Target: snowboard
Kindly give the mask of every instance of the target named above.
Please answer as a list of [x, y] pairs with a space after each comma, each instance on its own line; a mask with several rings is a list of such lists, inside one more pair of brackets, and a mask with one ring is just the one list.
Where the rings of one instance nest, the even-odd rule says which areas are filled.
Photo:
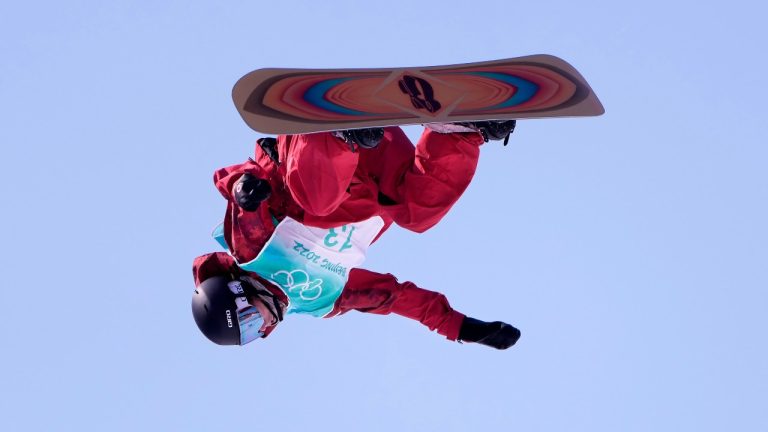
[[549, 55], [532, 55], [523, 57], [492, 61], [442, 66], [363, 69], [290, 69], [272, 68], [258, 69], [243, 76], [233, 88], [233, 100], [240, 115], [251, 128], [264, 134], [293, 134], [373, 127], [408, 125], [427, 123], [562, 117], [595, 116], [604, 114], [604, 108], [587, 82], [575, 68], [560, 58]]

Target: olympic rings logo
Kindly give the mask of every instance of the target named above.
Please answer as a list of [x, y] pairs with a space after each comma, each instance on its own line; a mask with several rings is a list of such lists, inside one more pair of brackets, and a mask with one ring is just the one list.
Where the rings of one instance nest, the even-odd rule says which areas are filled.
[[309, 274], [302, 270], [297, 269], [292, 271], [279, 271], [273, 274], [273, 278], [284, 288], [290, 292], [299, 291], [299, 295], [302, 300], [309, 301], [315, 300], [321, 296], [323, 280], [319, 278], [311, 281]]

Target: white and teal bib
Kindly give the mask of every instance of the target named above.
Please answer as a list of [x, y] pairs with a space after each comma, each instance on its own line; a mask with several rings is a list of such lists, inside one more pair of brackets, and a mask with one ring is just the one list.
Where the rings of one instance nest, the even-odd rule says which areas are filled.
[[[327, 315], [340, 295], [348, 279], [350, 269], [362, 264], [369, 246], [384, 225], [384, 220], [376, 216], [366, 220], [329, 229], [308, 227], [288, 217], [278, 224], [273, 234], [255, 259], [246, 263], [237, 263], [241, 268], [256, 273], [275, 284], [285, 293], [289, 300], [287, 313], [302, 313], [320, 317]], [[223, 233], [218, 228], [214, 233], [214, 237], [226, 247], [223, 241]]]

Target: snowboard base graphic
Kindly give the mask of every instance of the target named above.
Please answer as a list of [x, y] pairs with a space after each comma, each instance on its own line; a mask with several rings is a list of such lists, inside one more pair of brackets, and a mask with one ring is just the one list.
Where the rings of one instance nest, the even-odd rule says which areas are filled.
[[587, 82], [575, 68], [563, 60], [549, 55], [534, 55], [512, 59], [444, 66], [383, 69], [259, 69], [244, 76], [234, 86], [233, 99], [240, 115], [252, 129], [267, 134], [295, 134], [372, 127], [409, 125], [426, 123], [561, 117], [596, 116], [604, 113], [604, 108]]

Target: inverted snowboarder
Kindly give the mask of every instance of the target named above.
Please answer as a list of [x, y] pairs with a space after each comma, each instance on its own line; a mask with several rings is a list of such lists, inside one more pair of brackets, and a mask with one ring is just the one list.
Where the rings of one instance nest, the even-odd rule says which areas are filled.
[[258, 140], [254, 159], [216, 171], [214, 179], [217, 188], [227, 200], [226, 216], [216, 236], [229, 253], [218, 252], [196, 257], [193, 267], [196, 288], [192, 300], [193, 315], [201, 332], [210, 340], [221, 345], [242, 345], [269, 335], [288, 314], [299, 313], [328, 318], [353, 310], [378, 314], [392, 313], [416, 320], [450, 340], [476, 343], [504, 350], [516, 343], [521, 332], [507, 323], [479, 321], [454, 310], [442, 294], [420, 288], [411, 282], [400, 282], [393, 276], [359, 268], [367, 249], [392, 223], [419, 233], [435, 225], [459, 199], [474, 175], [481, 145], [488, 140], [506, 140], [514, 129], [515, 120], [428, 125], [415, 147], [398, 127], [360, 129], [286, 136]]

